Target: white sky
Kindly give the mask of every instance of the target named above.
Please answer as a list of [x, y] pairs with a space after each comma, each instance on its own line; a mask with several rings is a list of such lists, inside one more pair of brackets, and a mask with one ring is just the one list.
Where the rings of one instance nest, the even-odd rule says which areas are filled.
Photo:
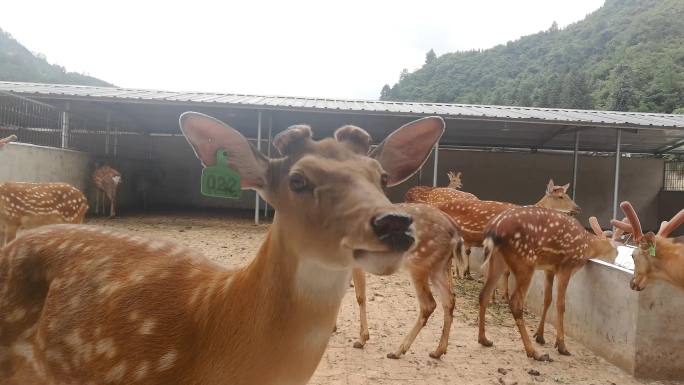
[[555, 19], [561, 27], [579, 20], [602, 5], [603, 0], [530, 0], [372, 1], [346, 0], [337, 2], [288, 0], [270, 1], [129, 1], [16, 0], [3, 2], [0, 18], [0, 26], [32, 51], [45, 54], [50, 62], [59, 64], [71, 71], [85, 72], [119, 86], [144, 88], [280, 95], [376, 99], [384, 83], [395, 84], [403, 67], [413, 70], [422, 66], [426, 52], [432, 47], [438, 55], [452, 51], [491, 47], [548, 28]]

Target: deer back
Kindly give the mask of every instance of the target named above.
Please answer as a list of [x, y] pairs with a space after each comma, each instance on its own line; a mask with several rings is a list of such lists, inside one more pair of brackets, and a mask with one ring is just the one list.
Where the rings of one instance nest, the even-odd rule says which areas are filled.
[[0, 183], [0, 216], [3, 220], [16, 226], [27, 227], [51, 223], [81, 223], [88, 208], [87, 200], [79, 190], [69, 184], [61, 183], [37, 183], [15, 182]]
[[405, 202], [410, 203], [428, 203], [428, 198], [430, 193], [435, 187], [423, 186], [416, 186], [409, 189], [406, 193], [404, 197]]
[[471, 193], [458, 190], [451, 188], [435, 188], [428, 192], [427, 203], [434, 205], [442, 203], [450, 202], [460, 200], [479, 200], [475, 195]]
[[474, 199], [468, 200], [453, 200], [446, 203], [438, 203], [437, 207], [452, 218], [457, 224], [460, 230], [465, 243], [469, 245], [480, 245], [484, 239], [484, 230], [486, 225], [498, 214], [506, 210], [517, 206], [510, 203], [494, 201], [483, 201]]

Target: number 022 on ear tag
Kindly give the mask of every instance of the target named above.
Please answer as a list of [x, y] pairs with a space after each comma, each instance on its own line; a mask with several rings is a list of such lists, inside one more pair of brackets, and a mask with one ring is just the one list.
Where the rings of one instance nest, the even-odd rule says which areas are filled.
[[229, 167], [226, 161], [228, 155], [226, 151], [221, 149], [216, 152], [216, 165], [203, 168], [201, 179], [201, 193], [206, 196], [222, 198], [238, 199], [241, 195], [241, 190], [240, 177], [239, 173]]

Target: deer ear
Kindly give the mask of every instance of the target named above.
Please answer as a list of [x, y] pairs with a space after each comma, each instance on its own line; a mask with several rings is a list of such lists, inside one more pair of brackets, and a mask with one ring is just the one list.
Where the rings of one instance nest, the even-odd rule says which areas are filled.
[[553, 179], [549, 179], [549, 182], [547, 184], [547, 188], [546, 192], [547, 194], [551, 194], [553, 191], [553, 189], [555, 186]]
[[567, 193], [567, 189], [568, 190], [570, 186], [569, 182], [568, 184], [562, 186], [564, 194], [565, 193]]
[[269, 160], [256, 150], [241, 133], [220, 121], [209, 116], [194, 112], [186, 112], [181, 115], [179, 122], [181, 130], [204, 167], [216, 165], [216, 154], [219, 149], [225, 149], [228, 153], [227, 162], [229, 166], [240, 174], [242, 188], [260, 189], [266, 185]]
[[366, 131], [356, 126], [351, 125], [347, 125], [337, 129], [334, 134], [335, 139], [340, 142], [344, 143], [353, 151], [358, 154], [365, 155], [370, 151], [371, 136]]
[[279, 152], [282, 156], [287, 156], [305, 152], [309, 144], [311, 143], [312, 133], [311, 127], [307, 125], [294, 125], [289, 127], [284, 131], [276, 135], [273, 140], [273, 145]]
[[432, 149], [444, 133], [445, 123], [441, 117], [427, 117], [409, 123], [399, 128], [392, 133], [370, 153], [371, 157], [377, 160], [388, 174], [388, 186], [393, 186], [401, 183], [411, 177], [426, 161]]

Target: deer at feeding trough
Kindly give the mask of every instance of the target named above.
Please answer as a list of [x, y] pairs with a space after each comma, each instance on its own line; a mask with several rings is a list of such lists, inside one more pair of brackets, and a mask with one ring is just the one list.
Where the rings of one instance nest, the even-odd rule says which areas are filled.
[[0, 140], [0, 149], [2, 149], [5, 145], [18, 139], [16, 135], [11, 135], [5, 138], [1, 139]]
[[627, 219], [622, 221], [612, 220], [613, 225], [626, 232], [631, 233], [638, 247], [634, 250], [632, 256], [634, 260], [634, 275], [630, 283], [632, 290], [642, 291], [651, 281], [658, 280], [665, 281], [678, 288], [684, 290], [684, 238], [667, 238], [671, 233], [684, 223], [684, 208], [680, 211], [670, 220], [662, 223], [657, 234], [650, 232], [644, 234], [636, 212], [630, 202], [622, 202], [620, 206]]
[[[511, 203], [494, 201], [470, 200], [451, 200], [436, 204], [436, 207], [448, 214], [457, 223], [464, 241], [466, 265], [464, 275], [469, 276], [469, 257], [472, 247], [480, 247], [484, 239], [484, 229], [493, 218], [504, 211], [519, 206]], [[581, 209], [567, 194], [568, 185], [556, 186], [551, 178], [548, 183], [544, 196], [534, 206], [548, 208], [572, 215], [576, 214]], [[507, 297], [508, 289], [508, 274], [504, 274], [504, 297]]]
[[49, 224], [66, 223], [79, 224], [83, 222], [88, 206], [85, 196], [77, 188], [65, 183], [38, 183], [16, 182], [5, 182], [0, 184], [0, 227], [4, 232], [0, 245], [10, 242], [14, 239], [18, 230], [23, 229], [29, 229]]
[[105, 214], [105, 196], [110, 201], [109, 216], [111, 218], [116, 216], [116, 198], [118, 189], [122, 181], [121, 173], [108, 165], [103, 165], [97, 167], [93, 173], [92, 178], [94, 184], [96, 188], [96, 214], [99, 214], [100, 208], [100, 198], [102, 203], [102, 213]]
[[541, 361], [549, 361], [548, 354], [540, 355], [532, 345], [523, 318], [524, 303], [535, 269], [544, 270], [546, 275], [544, 294], [544, 306], [539, 326], [536, 333], [536, 341], [540, 344], [544, 344], [544, 324], [547, 310], [552, 300], [552, 289], [554, 281], [557, 277], [557, 330], [556, 346], [560, 354], [569, 355], [564, 340], [564, 328], [565, 294], [571, 276], [588, 262], [589, 258], [599, 258], [612, 262], [617, 255], [617, 243], [604, 235], [594, 217], [591, 221], [595, 234], [590, 233], [575, 219], [552, 209], [528, 206], [509, 209], [496, 216], [486, 228], [484, 245], [487, 264], [486, 281], [479, 297], [479, 343], [485, 346], [494, 345], [485, 335], [485, 315], [487, 306], [501, 274], [508, 267], [515, 278], [515, 288], [509, 300], [509, 306], [523, 341], [524, 347], [528, 356]]
[[405, 202], [410, 203], [423, 203], [434, 204], [433, 200], [444, 199], [440, 197], [446, 194], [448, 197], [455, 196], [461, 199], [477, 199], [474, 195], [470, 193], [459, 191], [462, 187], [461, 172], [454, 173], [452, 170], [447, 173], [450, 182], [447, 187], [416, 186], [409, 189], [405, 195]]
[[0, 376], [6, 383], [151, 384], [229, 384], [234, 385], [305, 384], [313, 374], [326, 347], [355, 266], [377, 274], [389, 274], [399, 267], [404, 253], [413, 245], [415, 234], [411, 215], [392, 205], [382, 189], [405, 181], [421, 166], [444, 131], [444, 121], [433, 116], [408, 123], [389, 135], [369, 156], [358, 151], [358, 143], [368, 139], [366, 131], [352, 125], [339, 129], [335, 138], [314, 141], [309, 126], [294, 126], [276, 136], [273, 143], [285, 156], [271, 159], [258, 152], [241, 133], [216, 119], [197, 113], [184, 113], [180, 119], [181, 129], [203, 166], [228, 167], [239, 176], [238, 187], [255, 190], [276, 210], [272, 225], [252, 263], [233, 271], [171, 241], [156, 240], [110, 229], [89, 226], [55, 225], [27, 232], [3, 249], [0, 267]]
[[[446, 215], [439, 210], [429, 205], [417, 203], [403, 203], [396, 206], [409, 213], [414, 218], [418, 244], [404, 255], [403, 266], [408, 272], [415, 291], [419, 306], [419, 315], [414, 326], [396, 351], [387, 354], [388, 358], [395, 359], [406, 353], [418, 334], [425, 325], [437, 306], [430, 287], [430, 282], [437, 291], [437, 296], [444, 311], [444, 317], [441, 337], [437, 349], [428, 354], [433, 358], [438, 358], [446, 353], [455, 304], [452, 289], [452, 260], [455, 256], [457, 264], [462, 265], [461, 245], [462, 241], [455, 223]], [[360, 311], [360, 338], [354, 344], [354, 348], [363, 348], [370, 337], [367, 322], [365, 273], [360, 269], [354, 269], [353, 278], [356, 296]]]

